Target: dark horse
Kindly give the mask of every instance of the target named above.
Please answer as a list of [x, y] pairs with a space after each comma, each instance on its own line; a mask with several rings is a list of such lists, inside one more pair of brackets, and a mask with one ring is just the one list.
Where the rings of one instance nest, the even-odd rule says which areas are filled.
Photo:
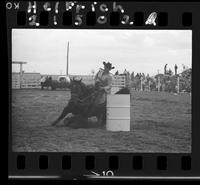
[[[78, 80], [72, 79], [71, 82], [70, 86], [71, 92], [71, 99], [70, 99], [68, 104], [64, 109], [60, 116], [52, 123], [52, 125], [56, 125], [58, 123], [70, 113], [71, 113], [76, 116], [74, 116], [68, 123], [68, 125], [72, 123], [74, 121], [82, 122], [82, 124], [86, 123], [89, 117], [96, 116], [99, 121], [103, 124], [107, 123], [106, 122], [106, 102], [102, 104], [98, 104], [96, 100], [96, 98], [100, 92], [95, 86], [88, 86], [83, 83], [82, 80]], [[119, 91], [115, 94], [129, 94], [130, 92], [128, 88], [124, 88]]]

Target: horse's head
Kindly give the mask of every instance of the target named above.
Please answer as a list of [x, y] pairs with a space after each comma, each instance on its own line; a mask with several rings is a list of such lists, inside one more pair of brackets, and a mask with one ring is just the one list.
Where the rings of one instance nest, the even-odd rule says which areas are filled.
[[82, 81], [82, 79], [78, 80], [77, 80], [73, 78], [73, 79], [70, 80], [70, 84], [71, 94], [74, 95], [75, 95], [80, 98], [81, 97], [82, 97], [85, 91], [86, 86], [85, 85]]

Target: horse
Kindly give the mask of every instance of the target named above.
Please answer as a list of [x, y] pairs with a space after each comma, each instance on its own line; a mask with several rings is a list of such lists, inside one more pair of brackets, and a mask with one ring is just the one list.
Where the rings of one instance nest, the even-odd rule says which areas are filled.
[[[102, 103], [103, 104], [98, 104], [98, 101], [96, 101], [96, 97], [101, 93], [96, 86], [86, 85], [82, 82], [82, 79], [79, 80], [71, 79], [70, 87], [71, 91], [71, 99], [70, 99], [68, 104], [63, 110], [61, 114], [51, 125], [54, 126], [56, 125], [62, 120], [69, 114], [75, 115], [71, 118], [70, 118], [68, 124], [67, 122], [67, 126], [75, 122], [80, 122], [78, 123], [86, 124], [88, 120], [89, 117], [95, 116], [102, 126], [106, 123], [106, 102]], [[124, 88], [115, 93], [116, 94], [130, 94], [130, 90], [128, 88]]]

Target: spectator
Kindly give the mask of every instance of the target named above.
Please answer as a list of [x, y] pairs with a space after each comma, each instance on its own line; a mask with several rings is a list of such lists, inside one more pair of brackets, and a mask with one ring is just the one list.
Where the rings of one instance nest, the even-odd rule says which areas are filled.
[[127, 70], [125, 69], [123, 74], [127, 75], [125, 74], [127, 74]]
[[165, 64], [164, 70], [164, 74], [167, 74], [167, 64]]
[[175, 75], [177, 75], [177, 70], [178, 68], [176, 64], [175, 63], [175, 68], [174, 66], [175, 71]]
[[171, 77], [172, 73], [172, 70], [170, 68], [168, 73]]
[[143, 73], [142, 72], [142, 77], [145, 78], [145, 74]]
[[135, 79], [134, 78], [134, 72], [132, 72], [131, 75], [131, 80]]
[[52, 80], [52, 76], [49, 76], [49, 80], [51, 81]]
[[46, 79], [43, 75], [40, 80], [41, 84], [42, 83], [46, 81]]

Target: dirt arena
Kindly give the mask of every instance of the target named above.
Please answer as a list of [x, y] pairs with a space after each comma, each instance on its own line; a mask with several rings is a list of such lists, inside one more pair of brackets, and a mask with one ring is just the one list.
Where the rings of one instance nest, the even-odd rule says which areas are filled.
[[55, 127], [51, 126], [51, 122], [57, 118], [67, 103], [70, 97], [70, 91], [58, 91], [30, 89], [26, 89], [22, 90], [12, 90], [12, 147], [14, 152], [154, 152], [187, 153], [191, 152], [191, 96], [187, 94], [176, 95], [162, 92], [132, 92], [131, 105], [131, 132], [116, 132], [106, 131], [105, 128], [85, 128], [73, 129], [65, 126], [61, 123], [60, 125]]

